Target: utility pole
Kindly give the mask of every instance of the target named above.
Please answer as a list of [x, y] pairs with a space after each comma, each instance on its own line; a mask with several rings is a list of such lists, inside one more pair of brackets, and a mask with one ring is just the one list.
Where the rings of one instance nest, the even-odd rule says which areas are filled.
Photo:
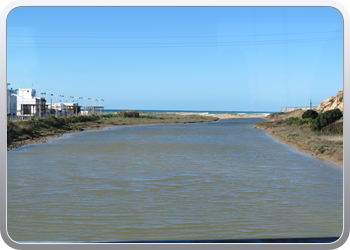
[[56, 118], [58, 115], [57, 102], [57, 97], [61, 95], [53, 95], [56, 96], [56, 101], [55, 105], [56, 109], [55, 108], [56, 112]]
[[312, 109], [312, 101], [310, 99], [310, 109]]
[[[46, 102], [49, 103], [48, 97], [52, 95], [53, 94], [48, 93], [44, 94], [47, 95], [47, 99]], [[52, 103], [50, 103], [50, 116], [51, 116]], [[49, 114], [48, 111], [47, 114], [46, 118]], [[48, 104], [47, 103], [47, 105], [48, 105]]]
[[42, 108], [42, 98], [41, 100], [42, 96], [41, 98], [42, 95], [46, 95], [46, 93], [44, 92], [39, 93], [40, 95], [40, 99], [39, 112], [39, 118], [43, 117], [42, 116], [41, 114]]
[[[100, 99], [100, 101], [105, 101], [102, 99]], [[100, 112], [101, 114], [101, 109]]]
[[77, 116], [78, 106], [78, 101], [79, 97], [74, 97], [76, 100], [77, 107], [76, 110], [76, 114]]

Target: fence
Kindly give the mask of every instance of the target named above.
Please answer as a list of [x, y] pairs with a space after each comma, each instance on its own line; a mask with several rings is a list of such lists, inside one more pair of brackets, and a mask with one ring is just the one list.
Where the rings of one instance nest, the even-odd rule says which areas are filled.
[[7, 120], [24, 120], [37, 119], [51, 117], [63, 117], [79, 115], [86, 115], [101, 114], [102, 112], [102, 110], [91, 110], [87, 111], [81, 111], [76, 114], [77, 113], [66, 112], [62, 112], [58, 111], [56, 115], [56, 113], [45, 113], [40, 115], [36, 113], [34, 114], [15, 115], [9, 115], [7, 116]]

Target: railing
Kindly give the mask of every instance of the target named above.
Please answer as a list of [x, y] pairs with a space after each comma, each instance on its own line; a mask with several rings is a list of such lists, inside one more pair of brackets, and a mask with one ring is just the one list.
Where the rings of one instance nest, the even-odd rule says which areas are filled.
[[63, 117], [81, 115], [87, 115], [102, 114], [102, 108], [98, 109], [92, 109], [82, 110], [76, 114], [77, 113], [70, 111], [71, 112], [60, 111], [62, 112], [52, 113], [41, 113], [40, 115], [36, 113], [34, 114], [14, 115], [9, 115], [7, 116], [7, 120], [26, 120], [43, 118], [48, 117]]
[[[34, 114], [23, 115], [11, 116], [7, 116], [7, 120], [24, 120], [37, 119], [51, 117], [60, 117], [75, 116], [76, 114], [70, 113], [58, 113], [57, 116], [54, 112], [53, 114], [40, 114], [42, 115]], [[76, 115], [81, 115], [83, 114], [79, 113]]]

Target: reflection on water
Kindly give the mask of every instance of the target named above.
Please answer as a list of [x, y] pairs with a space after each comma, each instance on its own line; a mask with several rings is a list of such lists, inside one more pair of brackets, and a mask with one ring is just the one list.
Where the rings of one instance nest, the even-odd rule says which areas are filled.
[[14, 241], [98, 241], [153, 240], [221, 239], [340, 236], [342, 232], [343, 174], [341, 167], [300, 153], [288, 146], [280, 143], [263, 131], [252, 128], [260, 119], [228, 119], [212, 123], [115, 127], [102, 130], [74, 133], [46, 144], [28, 146], [8, 152], [8, 233]]

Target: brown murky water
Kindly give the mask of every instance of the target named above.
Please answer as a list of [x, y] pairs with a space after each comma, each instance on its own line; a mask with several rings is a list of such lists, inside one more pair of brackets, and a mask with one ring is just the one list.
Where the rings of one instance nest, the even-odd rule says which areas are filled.
[[226, 239], [291, 237], [309, 237], [340, 236], [342, 232], [343, 216], [343, 171], [341, 167], [298, 152], [289, 146], [279, 143], [265, 132], [252, 127], [262, 119], [228, 119], [212, 123], [115, 127], [98, 131], [89, 131], [71, 134], [44, 144], [28, 146], [8, 152], [8, 203], [7, 226], [9, 235], [14, 241], [47, 242], [149, 240]]

